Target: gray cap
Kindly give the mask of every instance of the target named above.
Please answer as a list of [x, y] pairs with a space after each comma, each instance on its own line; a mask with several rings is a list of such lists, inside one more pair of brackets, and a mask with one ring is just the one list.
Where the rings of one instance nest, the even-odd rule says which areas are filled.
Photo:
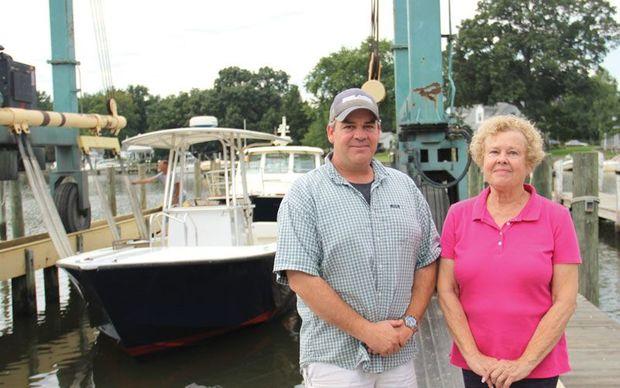
[[375, 117], [378, 121], [380, 119], [378, 106], [373, 98], [361, 89], [357, 88], [351, 88], [339, 93], [334, 99], [330, 109], [329, 120], [330, 123], [335, 120], [342, 121], [352, 112], [358, 109], [368, 109]]

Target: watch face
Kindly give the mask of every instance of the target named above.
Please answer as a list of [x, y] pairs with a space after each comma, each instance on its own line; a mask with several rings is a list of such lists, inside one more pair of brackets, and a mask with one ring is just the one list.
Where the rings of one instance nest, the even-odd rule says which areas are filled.
[[405, 325], [410, 328], [413, 329], [417, 328], [417, 321], [415, 317], [411, 316], [406, 316], [404, 319]]

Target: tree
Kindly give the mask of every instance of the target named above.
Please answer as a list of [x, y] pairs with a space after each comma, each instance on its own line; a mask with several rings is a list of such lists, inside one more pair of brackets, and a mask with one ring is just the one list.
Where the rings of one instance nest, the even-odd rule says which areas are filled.
[[220, 71], [218, 78], [214, 83], [214, 88], [209, 91], [208, 104], [211, 114], [217, 116], [221, 126], [238, 127], [243, 127], [245, 121], [247, 129], [256, 130], [271, 133], [280, 125], [283, 116], [287, 117], [287, 122], [291, 129], [290, 135], [297, 144], [305, 133], [310, 123], [310, 118], [307, 112], [307, 104], [303, 102], [297, 86], [289, 84], [289, 76], [284, 72], [264, 67], [255, 72], [235, 67], [228, 67]]
[[478, 14], [472, 19], [465, 20], [462, 24], [455, 44], [454, 67], [454, 78], [457, 85], [457, 105], [492, 104], [502, 101], [514, 104], [546, 131], [556, 132], [562, 129], [550, 120], [552, 105], [570, 95], [580, 94], [579, 88], [588, 82], [589, 74], [596, 70], [610, 48], [618, 43], [619, 24], [614, 20], [615, 10], [606, 0], [481, 0], [478, 4]]
[[49, 95], [44, 91], [37, 91], [37, 105], [36, 109], [46, 111], [53, 111], [53, 106], [50, 95]]
[[[119, 138], [123, 139], [127, 137], [135, 136], [138, 132], [140, 118], [131, 95], [127, 91], [121, 90], [114, 90], [112, 93], [113, 98], [115, 99], [118, 107], [118, 114], [127, 118], [127, 126], [120, 131]], [[107, 103], [109, 97], [106, 92], [99, 92], [94, 94], [86, 94], [79, 99], [80, 111], [84, 113], [94, 113], [108, 115]]]
[[[357, 48], [351, 49], [345, 48], [320, 59], [318, 63], [306, 78], [305, 83], [306, 89], [315, 96], [313, 121], [308, 132], [304, 138], [303, 143], [309, 145], [314, 145], [326, 148], [330, 147], [325, 134], [325, 128], [327, 124], [329, 108], [334, 97], [340, 92], [348, 88], [361, 87], [368, 78], [368, 65], [371, 49], [371, 40], [366, 40]], [[386, 88], [387, 94], [386, 98], [380, 105], [383, 130], [395, 130], [394, 77], [393, 56], [391, 50], [391, 41], [379, 41], [379, 46], [382, 68], [381, 80]]]
[[137, 116], [136, 129], [139, 133], [143, 133], [147, 131], [148, 125], [147, 112], [150, 105], [157, 100], [150, 95], [147, 87], [140, 85], [129, 85], [126, 92], [130, 94], [135, 107]]
[[601, 69], [594, 75], [579, 84], [580, 93], [568, 94], [551, 103], [546, 120], [555, 124], [550, 131], [552, 138], [564, 141], [575, 138], [591, 141], [598, 141], [605, 133], [612, 134], [618, 130], [615, 126], [617, 118], [620, 113], [620, 96], [617, 82], [605, 69]]

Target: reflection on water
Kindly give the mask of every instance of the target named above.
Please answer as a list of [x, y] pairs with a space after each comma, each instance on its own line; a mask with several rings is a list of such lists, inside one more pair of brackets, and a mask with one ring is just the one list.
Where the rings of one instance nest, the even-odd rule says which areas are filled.
[[292, 387], [301, 381], [298, 369], [298, 337], [294, 329], [296, 316], [292, 315], [270, 323], [256, 326], [204, 341], [194, 346], [134, 359], [125, 354], [107, 337], [90, 327], [85, 307], [74, 287], [69, 286], [66, 274], [60, 271], [61, 286], [66, 295], [60, 306], [39, 306], [39, 312], [36, 319], [13, 318], [10, 313], [9, 282], [0, 282], [0, 305], [2, 309], [2, 329], [0, 339], [0, 386], [15, 387], [183, 387], [187, 386], [212, 387]]
[[620, 234], [615, 231], [613, 222], [607, 221], [601, 221], [599, 224], [599, 247], [598, 251], [599, 261], [599, 307], [615, 320], [620, 323]]

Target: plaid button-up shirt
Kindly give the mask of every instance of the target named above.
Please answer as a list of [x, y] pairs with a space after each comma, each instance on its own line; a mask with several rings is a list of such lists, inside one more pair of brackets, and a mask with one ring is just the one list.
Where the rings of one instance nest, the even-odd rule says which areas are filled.
[[[279, 282], [286, 284], [286, 270], [295, 270], [322, 277], [356, 312], [372, 322], [401, 318], [410, 303], [415, 270], [430, 264], [440, 255], [439, 238], [427, 203], [413, 181], [400, 171], [385, 167], [379, 162], [373, 159], [374, 180], [371, 187], [371, 200], [369, 205], [361, 193], [341, 176], [327, 157], [324, 165], [304, 175], [295, 182], [281, 204], [278, 215], [278, 241], [274, 268]], [[415, 349], [414, 341], [410, 341], [398, 352], [387, 357], [370, 354], [361, 342], [334, 326], [320, 319], [299, 297], [297, 307], [302, 320], [300, 336], [300, 367], [312, 362], [324, 362], [348, 369], [360, 367], [367, 373], [380, 373], [408, 362], [413, 357]]]

